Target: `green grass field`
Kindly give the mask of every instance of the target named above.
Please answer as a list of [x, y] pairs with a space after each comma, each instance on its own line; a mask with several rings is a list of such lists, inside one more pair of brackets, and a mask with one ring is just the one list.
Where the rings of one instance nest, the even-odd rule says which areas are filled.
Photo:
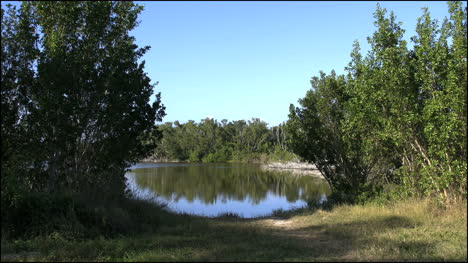
[[303, 209], [291, 212], [279, 212], [270, 217], [254, 219], [241, 219], [229, 216], [213, 219], [196, 217], [187, 215], [176, 215], [158, 210], [160, 227], [156, 231], [149, 233], [111, 238], [79, 239], [67, 238], [59, 233], [27, 240], [2, 240], [1, 252], [3, 261], [463, 261], [467, 262], [467, 205], [465, 200], [447, 208], [439, 208], [428, 200], [399, 201], [385, 206], [375, 204], [348, 206], [337, 206], [329, 210], [318, 209], [314, 210]]

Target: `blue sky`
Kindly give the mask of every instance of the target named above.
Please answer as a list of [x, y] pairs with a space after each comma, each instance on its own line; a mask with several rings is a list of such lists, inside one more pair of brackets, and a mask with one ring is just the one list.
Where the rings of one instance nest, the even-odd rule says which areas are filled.
[[[230, 1], [224, 2], [179, 2], [175, 1], [159, 2], [144, 1], [139, 3], [146, 7], [139, 17], [140, 25], [132, 32], [139, 46], [151, 45], [151, 49], [143, 58], [146, 62], [146, 71], [153, 82], [160, 81], [154, 92], [161, 92], [167, 115], [162, 122], [178, 120], [184, 122], [191, 120], [199, 121], [208, 116], [220, 120], [224, 119], [233, 120], [259, 118], [274, 126], [286, 120], [290, 103], [297, 104], [297, 100], [303, 97], [310, 86], [310, 78], [319, 74], [320, 69], [327, 73], [334, 69], [338, 73], [344, 73], [344, 68], [350, 60], [353, 40], [359, 40], [364, 54], [368, 47], [366, 37], [374, 33], [373, 16], [377, 2], [371, 1], [350, 2], [346, 1], [276, 2], [261, 1], [255, 2]], [[421, 7], [427, 6], [432, 16], [440, 21], [448, 14], [446, 1], [384, 1], [379, 4], [389, 11], [393, 11], [406, 30], [406, 39], [413, 35], [417, 19], [422, 13]]]

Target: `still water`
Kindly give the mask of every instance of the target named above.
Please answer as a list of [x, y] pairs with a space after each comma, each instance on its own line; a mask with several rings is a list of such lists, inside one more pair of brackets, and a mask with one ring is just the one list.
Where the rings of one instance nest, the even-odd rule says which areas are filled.
[[312, 202], [323, 202], [330, 191], [328, 184], [324, 179], [305, 175], [295, 175], [290, 172], [266, 171], [261, 169], [259, 165], [249, 164], [197, 164], [175, 163], [138, 163], [132, 167], [130, 172], [126, 173], [128, 188], [141, 199], [149, 199], [167, 204], [168, 209], [178, 212], [212, 217], [227, 213], [235, 213], [241, 217], [248, 218], [270, 215], [275, 210], [288, 210], [305, 206]]

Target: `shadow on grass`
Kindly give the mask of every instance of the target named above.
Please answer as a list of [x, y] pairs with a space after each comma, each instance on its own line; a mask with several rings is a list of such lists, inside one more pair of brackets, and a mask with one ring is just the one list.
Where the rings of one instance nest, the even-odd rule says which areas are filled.
[[[381, 260], [386, 259], [399, 260], [438, 261], [447, 259], [428, 257], [434, 245], [426, 242], [396, 242], [390, 239], [378, 241], [374, 238], [375, 234], [405, 228], [413, 228], [417, 225], [406, 218], [397, 216], [392, 216], [379, 219], [338, 224], [326, 224], [291, 230], [278, 229], [273, 227], [267, 229], [259, 230], [254, 227], [240, 227], [225, 225], [219, 227], [213, 232], [219, 234], [213, 236], [213, 240], [223, 239], [224, 243], [217, 245], [215, 250], [209, 255], [198, 259], [204, 261], [239, 261], [311, 261], [356, 260]], [[374, 255], [363, 255], [355, 254], [362, 250], [369, 251], [374, 247], [381, 249]]]
[[[326, 224], [291, 230], [278, 229], [273, 227], [261, 227], [237, 221], [205, 221], [206, 225], [200, 226], [193, 225], [190, 230], [177, 237], [165, 238], [163, 234], [159, 240], [157, 252], [149, 250], [138, 255], [134, 253], [135, 257], [127, 258], [131, 260], [152, 261], [274, 261], [319, 261], [374, 260], [423, 261], [437, 261], [458, 260], [430, 256], [434, 245], [428, 242], [399, 242], [389, 239], [376, 240], [374, 236], [379, 233], [406, 228], [413, 228], [418, 226], [407, 218], [398, 216], [390, 216], [373, 220], [361, 221], [339, 224]], [[361, 255], [367, 251], [373, 253]]]
[[48, 255], [43, 259], [55, 261], [198, 261], [206, 262], [215, 261], [379, 261], [383, 260], [400, 261], [460, 261], [464, 258], [442, 258], [434, 255], [434, 248], [436, 244], [430, 242], [402, 241], [396, 241], [389, 238], [376, 238], [376, 235], [418, 227], [418, 224], [403, 216], [384, 216], [366, 220], [352, 221], [345, 223], [326, 223], [300, 228], [288, 229], [275, 226], [257, 224], [259, 219], [244, 220], [238, 218], [212, 219], [182, 215], [166, 215], [164, 221], [171, 220], [172, 224], [163, 226], [155, 233], [117, 239], [93, 240], [83, 243], [75, 242], [68, 242], [51, 246], [43, 254]]

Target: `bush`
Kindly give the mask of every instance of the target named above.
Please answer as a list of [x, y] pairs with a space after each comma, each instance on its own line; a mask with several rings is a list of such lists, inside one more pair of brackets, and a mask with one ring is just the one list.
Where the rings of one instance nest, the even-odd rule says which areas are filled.
[[52, 194], [41, 192], [26, 192], [21, 195], [15, 195], [15, 202], [11, 202], [5, 206], [9, 202], [2, 202], [2, 235], [7, 238], [33, 236], [57, 232], [68, 238], [78, 238], [102, 236], [110, 237], [117, 235], [138, 233], [144, 231], [152, 231], [157, 228], [162, 207], [148, 201], [137, 200], [130, 197], [110, 198], [94, 192], [71, 194], [66, 192]]
[[270, 162], [276, 162], [280, 161], [284, 162], [295, 161], [299, 161], [299, 160], [298, 156], [291, 152], [284, 150], [277, 146], [278, 147], [275, 147], [274, 151], [268, 155], [268, 158]]
[[[68, 212], [72, 209], [73, 205], [72, 197], [68, 193], [54, 194], [31, 192], [23, 192], [21, 193], [15, 193], [14, 200], [2, 202], [2, 232], [5, 232], [10, 235], [15, 236], [27, 234], [35, 235], [55, 229], [60, 225], [65, 222], [68, 216]], [[8, 197], [4, 196], [2, 198], [8, 199]]]
[[189, 157], [189, 161], [192, 162], [199, 162], [200, 160], [200, 152], [197, 150], [193, 150], [195, 151], [190, 152]]

